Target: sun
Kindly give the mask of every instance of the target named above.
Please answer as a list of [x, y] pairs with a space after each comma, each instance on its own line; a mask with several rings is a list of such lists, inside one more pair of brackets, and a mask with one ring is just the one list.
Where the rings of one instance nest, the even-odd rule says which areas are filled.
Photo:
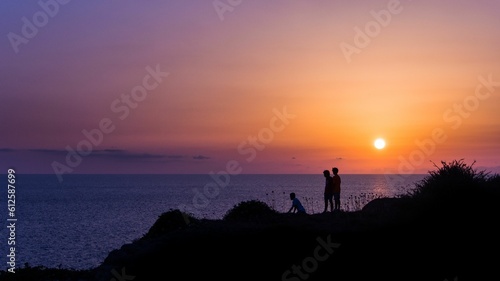
[[374, 143], [375, 148], [379, 149], [379, 150], [383, 149], [386, 145], [386, 143], [384, 139], [380, 138], [379, 138], [375, 140]]

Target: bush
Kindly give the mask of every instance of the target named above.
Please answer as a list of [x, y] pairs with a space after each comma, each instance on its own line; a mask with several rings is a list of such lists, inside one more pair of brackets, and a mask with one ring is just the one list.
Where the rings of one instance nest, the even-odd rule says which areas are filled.
[[160, 215], [148, 232], [143, 238], [151, 238], [159, 236], [172, 231], [186, 227], [186, 226], [191, 223], [199, 221], [191, 215], [180, 211], [181, 210], [171, 210]]
[[277, 212], [270, 207], [266, 203], [256, 200], [252, 200], [248, 201], [244, 201], [239, 203], [224, 215], [223, 220], [242, 221], [247, 221], [258, 220], [272, 216], [278, 214]]
[[434, 164], [437, 169], [429, 172], [429, 175], [415, 184], [415, 189], [403, 197], [414, 199], [420, 203], [430, 207], [449, 208], [465, 207], [470, 208], [472, 203], [477, 205], [483, 204], [487, 194], [494, 192], [498, 195], [499, 185], [500, 180], [498, 175], [490, 176], [488, 172], [481, 170], [479, 171], [473, 167], [475, 162], [468, 166], [462, 159], [452, 161], [448, 163], [441, 160], [441, 168]]

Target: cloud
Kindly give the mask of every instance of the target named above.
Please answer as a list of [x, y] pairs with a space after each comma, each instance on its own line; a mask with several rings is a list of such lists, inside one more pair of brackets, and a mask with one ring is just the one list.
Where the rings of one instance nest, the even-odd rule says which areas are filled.
[[[84, 156], [87, 158], [106, 158], [112, 160], [128, 160], [126, 159], [135, 160], [162, 159], [167, 158], [171, 158], [178, 159], [183, 157], [179, 155], [151, 154], [153, 153], [140, 153], [119, 149], [107, 149], [97, 150], [93, 149], [91, 153]], [[68, 150], [50, 149], [41, 149], [37, 148], [23, 149], [19, 149], [1, 148], [0, 152], [17, 152], [24, 153], [22, 152], [40, 153], [53, 155], [57, 157], [65, 157], [69, 153]], [[83, 152], [82, 155], [86, 154], [86, 152]]]
[[[84, 158], [117, 161], [144, 161], [167, 162], [189, 160], [190, 156], [189, 155], [171, 154], [151, 153], [143, 152], [137, 152], [121, 149], [101, 149], [99, 150], [95, 149], [89, 154], [84, 156]], [[64, 159], [68, 155], [68, 151], [64, 149], [44, 149], [36, 148], [22, 149], [0, 148], [0, 153], [9, 153], [13, 152], [22, 153], [30, 153], [50, 155], [55, 158], [60, 158]], [[211, 157], [199, 154], [191, 157], [194, 161], [211, 159]], [[83, 155], [86, 154], [85, 152], [79, 154]]]
[[111, 150], [109, 149], [105, 149], [107, 150], [101, 150], [93, 151], [91, 155], [89, 156], [99, 157], [114, 158], [120, 160], [126, 159], [134, 160], [155, 159], [159, 159], [166, 158], [166, 155], [161, 154], [141, 153], [137, 153], [131, 152], [124, 150], [119, 150], [115, 149]]
[[182, 155], [181, 155], [166, 155], [167, 158], [172, 159], [181, 159], [186, 157]]
[[20, 149], [15, 151], [20, 151], [20, 152], [24, 151], [40, 153], [53, 154], [65, 154], [69, 153], [65, 150], [46, 149], [28, 149], [22, 150], [24, 149]]
[[199, 156], [193, 156], [193, 159], [198, 160], [205, 160], [210, 159], [210, 157], [201, 155], [197, 155]]

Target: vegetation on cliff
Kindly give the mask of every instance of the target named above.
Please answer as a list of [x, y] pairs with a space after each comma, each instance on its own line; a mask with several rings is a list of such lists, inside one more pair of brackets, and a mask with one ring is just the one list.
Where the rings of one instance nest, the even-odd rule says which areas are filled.
[[6, 280], [132, 280], [206, 280], [210, 279], [225, 280], [391, 280], [484, 280], [497, 278], [495, 259], [490, 259], [500, 251], [500, 232], [496, 226], [500, 213], [496, 205], [500, 197], [500, 176], [477, 170], [461, 160], [444, 162], [420, 182], [415, 183], [415, 188], [408, 193], [395, 198], [377, 198], [368, 203], [362, 210], [350, 212], [337, 212], [311, 215], [278, 213], [262, 202], [253, 200], [238, 203], [220, 220], [199, 219], [178, 210], [170, 210], [161, 215], [144, 236], [111, 252], [99, 267], [88, 271], [75, 271], [37, 267], [20, 269], [15, 275], [2, 272], [0, 277]]

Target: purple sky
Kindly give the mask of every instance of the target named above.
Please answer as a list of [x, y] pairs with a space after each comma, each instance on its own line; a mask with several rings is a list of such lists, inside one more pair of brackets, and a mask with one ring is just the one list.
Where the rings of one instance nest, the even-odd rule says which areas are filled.
[[[500, 2], [496, 1], [289, 1], [68, 1], [59, 0], [21, 1], [7, 0], [0, 3], [1, 26], [0, 55], [0, 169], [14, 167], [21, 173], [196, 173], [226, 170], [228, 161], [238, 161], [244, 173], [316, 173], [334, 164], [343, 165], [345, 173], [378, 173], [398, 170], [402, 157], [412, 157], [416, 141], [428, 138], [435, 127], [446, 127], [449, 138], [411, 172], [426, 172], [429, 162], [462, 158], [499, 172], [499, 125], [500, 87], [479, 102], [467, 117], [445, 116], [447, 109], [473, 95], [480, 75], [500, 82]], [[356, 46], [356, 27], [364, 27], [388, 10], [391, 19], [379, 24], [369, 42], [347, 56], [341, 42]], [[373, 151], [372, 142], [378, 136], [385, 136], [389, 145], [384, 155]], [[276, 119], [279, 115], [288, 110], [290, 120]], [[251, 145], [251, 136], [256, 136], [261, 145]], [[79, 156], [70, 155], [80, 146]]]

